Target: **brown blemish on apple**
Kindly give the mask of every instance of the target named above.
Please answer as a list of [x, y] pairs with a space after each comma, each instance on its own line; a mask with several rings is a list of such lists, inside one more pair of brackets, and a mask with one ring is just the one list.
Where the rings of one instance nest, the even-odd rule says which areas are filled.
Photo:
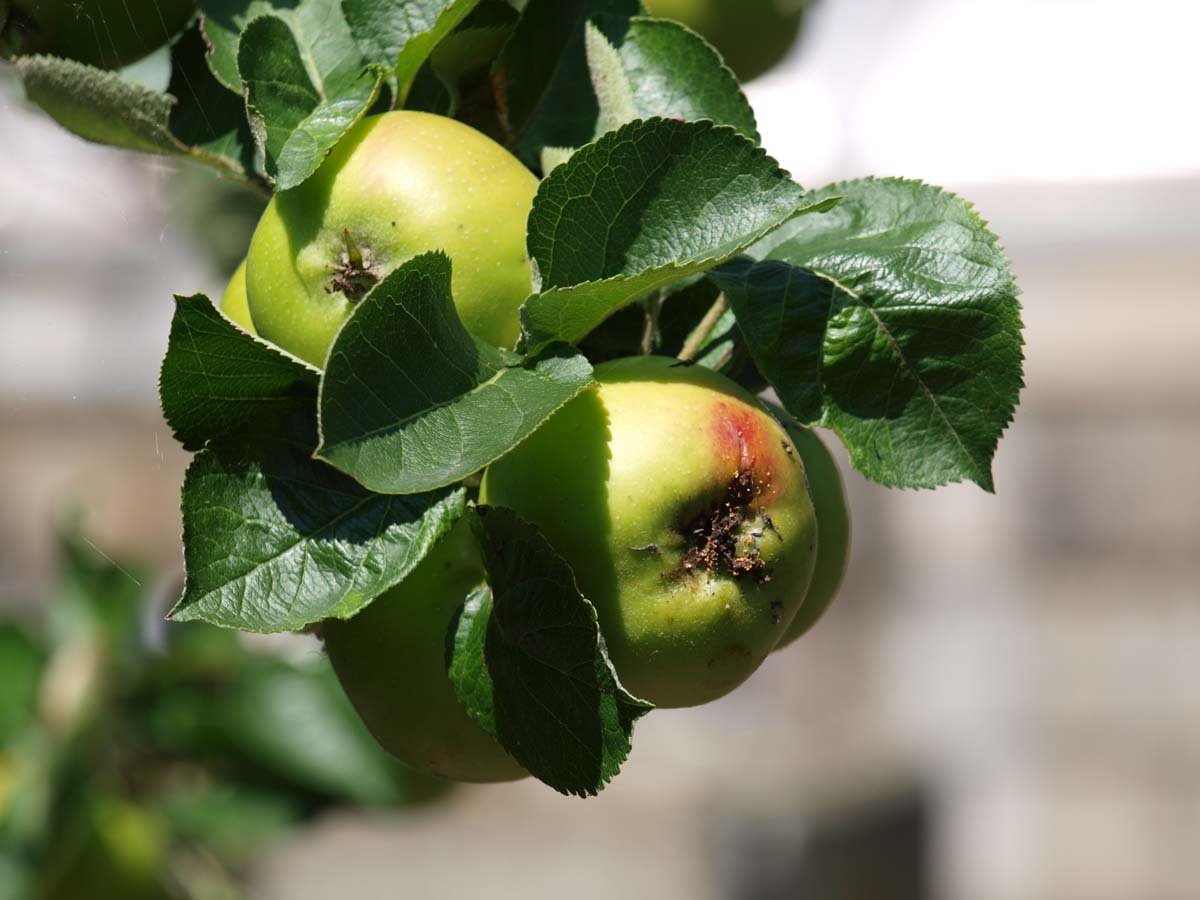
[[770, 581], [771, 576], [759, 552], [756, 535], [741, 536], [742, 527], [747, 521], [761, 491], [752, 471], [740, 468], [727, 485], [721, 500], [712, 508], [704, 511], [683, 526], [682, 531], [687, 547], [673, 575], [683, 577], [703, 572], [709, 575], [725, 575], [736, 579], [750, 576], [760, 586]]

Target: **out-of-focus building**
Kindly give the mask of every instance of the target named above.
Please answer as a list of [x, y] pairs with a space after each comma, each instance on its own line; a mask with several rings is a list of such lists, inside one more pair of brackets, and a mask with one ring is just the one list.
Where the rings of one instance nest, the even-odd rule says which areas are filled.
[[[1194, 38], [1200, 13], [1185, 3], [1150, 0], [1135, 7], [1106, 0], [819, 0], [793, 59], [750, 89], [767, 147], [806, 185], [869, 173], [925, 178], [971, 198], [1003, 239], [1024, 290], [1027, 389], [996, 460], [996, 495], [966, 485], [919, 493], [887, 491], [847, 471], [856, 531], [845, 592], [823, 623], [731, 696], [701, 709], [657, 712], [638, 725], [634, 752], [621, 777], [595, 801], [568, 800], [535, 783], [461, 790], [446, 804], [407, 815], [331, 820], [260, 864], [255, 880], [262, 897], [304, 900], [335, 895], [453, 897], [485, 889], [492, 897], [838, 898], [981, 900], [1191, 900], [1200, 848], [1200, 467], [1200, 129], [1194, 114]], [[27, 110], [11, 90], [0, 94], [0, 518], [0, 597], [29, 603], [52, 570], [53, 518], [78, 504], [97, 551], [178, 567], [178, 488], [186, 460], [157, 414], [155, 386], [175, 292], [219, 291], [222, 277], [174, 214], [168, 163], [82, 144]]]

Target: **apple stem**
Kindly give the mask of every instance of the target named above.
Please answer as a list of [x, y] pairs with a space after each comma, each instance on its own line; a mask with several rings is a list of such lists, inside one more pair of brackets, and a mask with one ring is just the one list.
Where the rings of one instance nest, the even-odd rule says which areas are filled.
[[704, 346], [717, 324], [728, 308], [728, 303], [723, 291], [718, 296], [699, 323], [688, 336], [677, 356], [679, 360], [684, 362], [691, 361]]
[[645, 322], [640, 344], [641, 355], [648, 355], [652, 353], [654, 348], [654, 341], [657, 331], [659, 314], [662, 301], [662, 292], [659, 291], [647, 299]]

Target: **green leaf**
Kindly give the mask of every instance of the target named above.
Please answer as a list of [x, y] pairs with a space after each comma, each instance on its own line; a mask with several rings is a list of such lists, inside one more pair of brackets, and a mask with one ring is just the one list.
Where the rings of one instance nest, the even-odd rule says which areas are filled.
[[833, 428], [848, 447], [853, 465], [868, 477], [888, 486], [924, 488], [967, 479], [993, 491], [991, 464], [1000, 436], [1012, 417], [1022, 383], [1022, 336], [1018, 292], [1009, 265], [993, 234], [969, 205], [946, 191], [914, 181], [869, 179], [833, 185], [817, 195], [846, 197], [829, 215], [796, 220], [749, 251], [765, 262], [737, 261], [712, 274], [731, 300], [758, 366], [790, 412], [803, 422]]
[[189, 297], [177, 296], [168, 345], [160, 376], [160, 394], [164, 415], [176, 438], [190, 451], [199, 450], [209, 440], [263, 418], [294, 410], [315, 416], [315, 403], [319, 372], [286, 353], [246, 333], [216, 309], [207, 297], [200, 294]]
[[833, 282], [780, 261], [756, 262], [741, 256], [710, 272], [709, 276], [725, 293], [761, 374], [775, 389], [785, 407], [801, 421], [812, 423], [820, 421], [823, 409], [822, 376], [825, 331], [837, 289]]
[[586, 22], [593, 16], [606, 13], [629, 16], [641, 12], [638, 0], [529, 0], [515, 30], [496, 62], [495, 80], [505, 123], [522, 158], [532, 166], [540, 163], [542, 147], [576, 147], [590, 142], [595, 135], [599, 109], [589, 78], [584, 34]]
[[[482, 78], [511, 34], [518, 16], [517, 12], [503, 0], [482, 0], [462, 22], [435, 47], [426, 64], [416, 78], [405, 102], [405, 107], [454, 116], [465, 103], [480, 106], [481, 100], [495, 102], [490, 80]], [[463, 85], [469, 76], [469, 94], [464, 98]], [[477, 114], [473, 106], [468, 106], [468, 111]]]
[[220, 167], [251, 177], [255, 174], [254, 143], [250, 130], [243, 99], [227, 90], [213, 75], [207, 63], [207, 46], [198, 24], [191, 27], [171, 48], [172, 70], [168, 92], [179, 101], [170, 111], [169, 125], [171, 132], [185, 145], [192, 147], [195, 156]]
[[540, 292], [528, 299], [520, 311], [527, 349], [536, 350], [555, 340], [576, 342], [618, 308], [666, 284], [714, 266], [735, 255], [793, 216], [827, 209], [835, 199], [811, 200], [769, 156], [731, 128], [710, 123], [653, 119], [631, 123], [578, 151], [543, 180], [530, 213], [528, 245], [540, 278]]
[[724, 65], [718, 52], [696, 33], [676, 22], [660, 19], [606, 15], [598, 17], [587, 25], [586, 45], [590, 72], [600, 109], [600, 133], [617, 128], [636, 118], [660, 117], [692, 121], [706, 119], [733, 127], [756, 145], [759, 140], [754, 114], [733, 73]]
[[220, 728], [232, 746], [260, 766], [301, 788], [360, 804], [388, 804], [402, 798], [402, 782], [398, 764], [379, 747], [354, 711], [325, 660], [317, 667], [307, 670], [281, 664], [246, 667], [230, 687], [219, 714]]
[[187, 153], [187, 149], [170, 132], [169, 119], [174, 98], [123, 80], [118, 74], [101, 70], [75, 61], [37, 55], [17, 59], [16, 65], [23, 79], [28, 98], [64, 127], [87, 140], [145, 152], [173, 155]]
[[461, 702], [475, 721], [496, 738], [533, 775], [562, 793], [583, 796], [595, 795], [616, 775], [630, 751], [633, 723], [653, 707], [625, 691], [609, 661], [593, 605], [580, 594], [571, 569], [536, 530], [507, 508], [480, 506], [472, 518], [491, 585], [473, 593], [466, 604], [455, 635], [450, 677]]
[[406, 494], [451, 484], [483, 468], [525, 438], [560, 406], [591, 383], [591, 367], [582, 355], [559, 349], [529, 360], [474, 339], [459, 321], [451, 295], [451, 265], [444, 252], [430, 252], [413, 258], [389, 274], [357, 307], [334, 341], [320, 389], [321, 444], [316, 454], [376, 492]]
[[203, 16], [200, 22], [202, 33], [209, 48], [207, 63], [214, 76], [223, 86], [240, 97], [242, 93], [242, 79], [238, 70], [238, 47], [242, 31], [249, 22], [262, 15], [273, 14], [287, 17], [295, 4], [279, 0], [201, 0], [200, 5]]
[[422, 64], [429, 58], [434, 49], [471, 11], [479, 0], [343, 0], [343, 8], [352, 33], [367, 60], [387, 70], [397, 87], [397, 95], [402, 101]]
[[[7, 747], [34, 721], [38, 686], [45, 655], [41, 645], [27, 632], [13, 622], [0, 622], [0, 748]], [[3, 803], [0, 803], [0, 821], [3, 821]]]
[[94, 68], [79, 62], [47, 56], [20, 57], [16, 62], [29, 98], [66, 129], [90, 141], [143, 152], [194, 159], [242, 177], [252, 178], [251, 149], [246, 143], [248, 131], [242, 104], [221, 90], [202, 67], [196, 30], [187, 32], [172, 50], [173, 70], [169, 93], [163, 94], [123, 79], [119, 74]]
[[328, 0], [201, 0], [200, 6], [203, 13], [202, 30], [211, 51], [207, 61], [213, 73], [222, 84], [241, 98], [243, 94], [243, 76], [238, 67], [239, 46], [243, 31], [250, 22], [264, 15], [270, 15], [284, 20], [292, 30], [294, 41], [302, 48], [315, 83], [324, 77], [319, 75], [345, 66], [363, 66], [365, 62], [344, 17], [341, 3]]
[[[339, 139], [367, 112], [381, 89], [382, 74], [376, 66], [366, 66], [352, 41], [327, 43], [324, 33], [307, 35], [312, 44], [300, 44], [286, 21], [278, 16], [265, 15], [251, 21], [242, 34], [238, 52], [238, 67], [246, 88], [247, 110], [256, 141], [264, 153], [266, 171], [280, 192], [301, 183], [312, 174]], [[332, 52], [329, 43], [343, 52]], [[339, 15], [336, 20], [345, 26]]]
[[310, 457], [316, 439], [302, 422], [289, 432], [273, 422], [253, 422], [236, 435], [216, 440], [196, 456], [188, 470], [183, 487], [183, 532], [186, 578], [184, 595], [170, 615], [174, 620], [198, 620], [254, 632], [294, 631], [326, 618], [349, 618], [388, 588], [402, 580], [462, 513], [466, 496], [462, 489], [401, 497], [373, 495], [336, 470]]

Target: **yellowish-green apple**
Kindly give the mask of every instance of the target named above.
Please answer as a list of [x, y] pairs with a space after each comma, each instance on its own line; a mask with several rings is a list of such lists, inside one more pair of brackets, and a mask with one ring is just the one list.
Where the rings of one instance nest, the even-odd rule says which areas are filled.
[[196, 9], [196, 0], [0, 0], [0, 56], [41, 53], [64, 57], [102, 68], [116, 68], [128, 65], [164, 45], [183, 28]]
[[407, 765], [426, 774], [467, 782], [509, 781], [525, 777], [528, 773], [471, 719], [459, 702], [447, 673], [447, 648], [449, 627], [471, 590], [484, 581], [484, 569], [466, 519], [460, 520], [401, 583], [383, 594], [350, 620], [327, 620], [323, 630], [326, 651], [340, 682], [364, 722], [382, 746]]
[[748, 392], [726, 377], [699, 366], [683, 366], [668, 358], [643, 356], [614, 360], [595, 367], [596, 387], [571, 400], [532, 435], [485, 471], [479, 502], [508, 507], [535, 525], [573, 568], [582, 593], [594, 604], [612, 661], [625, 687], [638, 696], [665, 707], [693, 706], [715, 699], [737, 687], [756, 670], [784, 633], [808, 589], [816, 556], [817, 526], [802, 461], [783, 428]]
[[518, 308], [531, 291], [531, 270], [525, 242], [526, 222], [539, 181], [521, 162], [489, 137], [453, 119], [416, 111], [395, 111], [365, 118], [343, 138], [313, 176], [299, 186], [276, 195], [267, 206], [253, 236], [247, 259], [247, 287], [251, 316], [260, 335], [316, 366], [323, 366], [331, 342], [354, 305], [388, 272], [419, 253], [441, 248], [452, 258], [452, 291], [458, 315], [472, 335], [497, 346], [512, 346], [519, 334]]
[[794, 42], [801, 23], [805, 0], [646, 0], [646, 6], [651, 15], [679, 21], [696, 31], [717, 47], [728, 65], [742, 81], [747, 81], [770, 70], [784, 57]]
[[232, 275], [225, 289], [220, 305], [225, 314], [233, 321], [251, 334], [257, 334], [250, 313], [246, 285], [246, 263], [244, 259]]
[[781, 649], [809, 631], [826, 612], [838, 592], [845, 572], [851, 537], [851, 523], [845, 491], [840, 473], [832, 454], [816, 433], [793, 422], [786, 412], [780, 411], [781, 421], [785, 422], [793, 446], [803, 460], [819, 528], [816, 564], [811, 584], [805, 599], [776, 648]]

